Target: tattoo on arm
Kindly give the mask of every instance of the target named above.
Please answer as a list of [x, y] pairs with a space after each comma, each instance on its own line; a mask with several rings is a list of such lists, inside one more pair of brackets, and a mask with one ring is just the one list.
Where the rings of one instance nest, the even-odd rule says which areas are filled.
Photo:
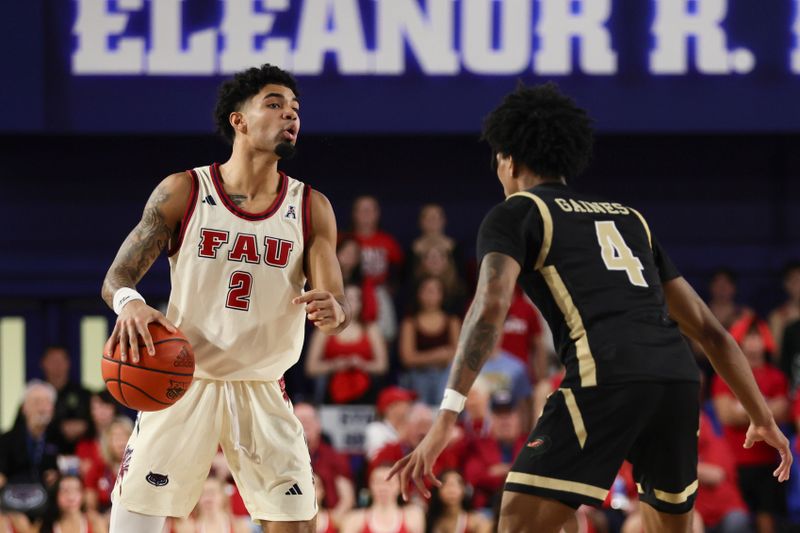
[[489, 300], [502, 293], [503, 278], [506, 274], [507, 261], [514, 260], [499, 254], [488, 254], [484, 259], [474, 301], [465, 319], [448, 384], [448, 387], [464, 392], [469, 390], [485, 362], [492, 353], [500, 336], [505, 318], [505, 314], [487, 313]]
[[120, 287], [134, 287], [141, 279], [160, 253], [168, 244], [173, 234], [173, 229], [169, 227], [165, 221], [161, 211], [163, 204], [169, 200], [170, 193], [165, 190], [163, 185], [159, 185], [152, 194], [145, 207], [142, 218], [125, 240], [119, 250], [106, 276], [103, 286], [103, 298], [109, 305], [113, 305], [113, 295]]

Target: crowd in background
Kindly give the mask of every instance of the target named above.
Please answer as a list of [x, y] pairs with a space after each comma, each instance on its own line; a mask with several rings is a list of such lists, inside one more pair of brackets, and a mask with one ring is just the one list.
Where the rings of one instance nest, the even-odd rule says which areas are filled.
[[[420, 235], [405, 249], [380, 227], [380, 207], [375, 197], [363, 196], [354, 201], [351, 227], [341, 232], [337, 252], [345, 283], [345, 294], [354, 315], [350, 326], [334, 338], [311, 332], [301, 364], [308, 384], [293, 392], [295, 411], [305, 431], [316, 479], [316, 490], [320, 508], [316, 530], [326, 533], [397, 532], [476, 533], [492, 531], [496, 522], [500, 493], [510, 466], [534, 425], [548, 395], [558, 387], [563, 376], [547, 327], [535, 306], [520, 289], [516, 292], [500, 340], [469, 395], [458, 427], [433, 470], [443, 483], [427, 502], [417, 493], [407, 505], [399, 500], [399, 482], [385, 479], [389, 467], [415, 447], [431, 427], [446, 382], [475, 275], [475, 260], [466, 258], [459, 243], [446, 234], [446, 216], [440, 205], [424, 205], [419, 216]], [[132, 418], [104, 391], [92, 393], [70, 379], [70, 356], [64, 348], [53, 345], [41, 357], [42, 380], [28, 383], [15, 426], [0, 437], [0, 498], [0, 532], [107, 532], [111, 490], [125, 457], [126, 442], [134, 428]], [[742, 447], [749, 418], [726, 384], [717, 377], [699, 346], [692, 344], [703, 379], [695, 529], [724, 533], [777, 531], [800, 523], [800, 475], [783, 486], [770, 475], [779, 462], [773, 449], [759, 442], [749, 450]], [[800, 290], [800, 262], [786, 266], [782, 279], [786, 302], [763, 318], [736, 299], [736, 274], [723, 268], [712, 275], [708, 288], [708, 306], [741, 346], [775, 417], [789, 435], [800, 430]], [[215, 460], [196, 509], [189, 518], [171, 519], [165, 527], [174, 532], [214, 532], [249, 531], [253, 528], [221, 452]], [[580, 507], [567, 530], [606, 533], [642, 531], [632, 467], [626, 463], [621, 469], [602, 508]], [[320, 405], [373, 405], [378, 418], [365, 427], [363, 451], [346, 454], [334, 447], [320, 420]], [[6, 511], [24, 503], [27, 514]]]

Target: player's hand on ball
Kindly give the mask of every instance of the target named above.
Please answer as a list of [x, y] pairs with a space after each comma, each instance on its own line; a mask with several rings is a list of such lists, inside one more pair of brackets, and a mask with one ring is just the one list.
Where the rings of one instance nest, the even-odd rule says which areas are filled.
[[123, 362], [130, 356], [132, 362], [137, 363], [140, 357], [138, 336], [141, 336], [149, 354], [154, 356], [155, 350], [151, 336], [147, 327], [149, 323], [158, 322], [173, 334], [178, 329], [160, 312], [139, 300], [132, 300], [124, 306], [117, 319], [114, 329], [106, 343], [103, 351], [104, 355], [111, 357], [118, 343], [120, 347], [120, 357]]
[[346, 317], [345, 312], [341, 305], [330, 292], [318, 289], [313, 289], [300, 296], [293, 299], [293, 304], [305, 304], [305, 311], [309, 320], [324, 333], [333, 334], [337, 332], [337, 328], [345, 321]]
[[756, 425], [751, 422], [747, 432], [744, 447], [751, 448], [755, 442], [764, 441], [779, 452], [781, 460], [780, 464], [773, 473], [773, 476], [778, 478], [778, 481], [782, 482], [789, 479], [793, 458], [788, 440], [778, 427], [773, 419], [769, 425]]

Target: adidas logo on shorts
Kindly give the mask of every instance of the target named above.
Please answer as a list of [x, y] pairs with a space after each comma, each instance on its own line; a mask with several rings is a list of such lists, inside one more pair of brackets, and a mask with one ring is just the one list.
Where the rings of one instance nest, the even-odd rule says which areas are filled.
[[301, 495], [303, 494], [299, 486], [295, 483], [289, 490], [285, 492], [285, 495]]

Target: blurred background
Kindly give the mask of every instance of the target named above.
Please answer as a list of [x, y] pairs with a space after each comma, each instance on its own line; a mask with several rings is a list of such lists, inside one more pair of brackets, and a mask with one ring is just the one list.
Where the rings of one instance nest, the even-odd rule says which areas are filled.
[[[785, 376], [785, 406], [783, 420], [791, 433], [795, 358], [800, 358], [800, 327], [784, 333], [800, 316], [800, 116], [800, 0], [340, 0], [29, 0], [5, 3], [0, 23], [1, 54], [0, 175], [0, 395], [0, 432], [15, 426], [28, 379], [44, 378], [61, 391], [68, 381], [81, 390], [78, 404], [59, 394], [56, 416], [86, 419], [86, 439], [101, 434], [89, 410], [89, 393], [103, 389], [98, 359], [114, 318], [99, 296], [103, 276], [155, 185], [169, 173], [228, 159], [229, 148], [213, 131], [212, 111], [219, 83], [236, 71], [270, 61], [297, 75], [302, 106], [298, 156], [281, 169], [327, 194], [334, 206], [342, 239], [340, 259], [364, 309], [362, 328], [379, 327], [384, 343], [367, 348], [363, 358], [386, 360], [383, 370], [371, 372], [364, 394], [343, 398], [326, 360], [342, 346], [309, 348], [286, 379], [293, 399], [310, 402], [336, 452], [346, 454], [354, 487], [369, 489], [367, 432], [382, 394], [399, 384], [432, 406], [439, 403], [428, 390], [434, 370], [419, 362], [419, 315], [438, 310], [458, 327], [472, 292], [475, 275], [475, 235], [485, 213], [504, 197], [489, 164], [489, 148], [479, 140], [481, 120], [518, 83], [555, 82], [594, 118], [597, 136], [591, 168], [570, 185], [638, 208], [682, 272], [727, 326], [743, 327], [742, 340], [763, 320], [768, 324], [763, 360]], [[489, 382], [482, 412], [488, 418], [508, 406], [497, 396], [514, 389], [513, 410], [519, 411], [521, 436], [536, 422], [536, 391], [545, 391], [558, 368], [546, 326], [522, 294], [517, 315], [509, 318], [501, 352], [516, 354], [529, 385], [515, 385], [504, 366]], [[747, 500], [752, 528], [790, 527], [792, 505], [764, 506]], [[151, 303], [163, 304], [169, 296], [169, 267], [162, 257], [137, 288]], [[726, 423], [714, 406], [713, 373], [698, 350], [698, 362], [708, 375], [708, 413], [721, 437]], [[485, 480], [465, 479], [478, 507], [491, 509], [497, 480], [476, 490]], [[436, 348], [452, 358], [451, 330]], [[615, 530], [614, 520], [592, 518], [592, 527]], [[48, 374], [46, 360], [54, 351], [62, 364]], [[77, 437], [60, 452], [73, 455]]]

